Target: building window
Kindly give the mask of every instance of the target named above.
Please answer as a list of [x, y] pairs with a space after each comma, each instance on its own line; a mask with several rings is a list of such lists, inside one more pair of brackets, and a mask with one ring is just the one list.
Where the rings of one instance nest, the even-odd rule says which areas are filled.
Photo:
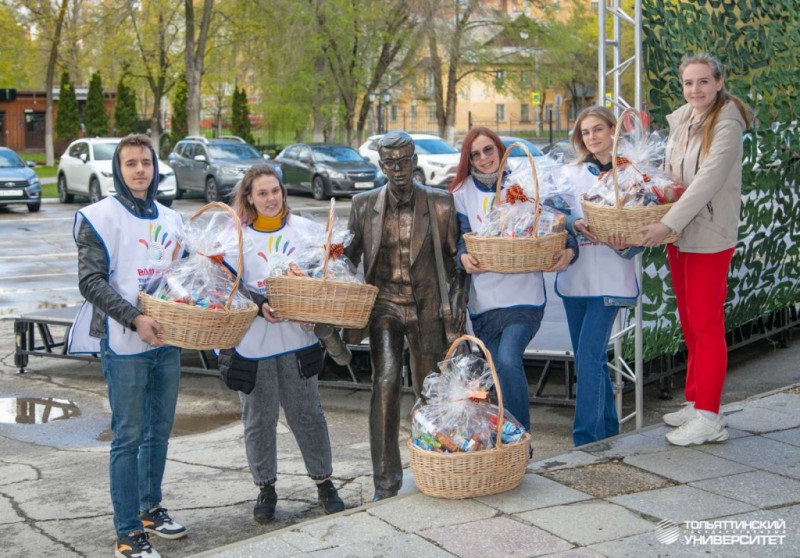
[[528, 104], [522, 104], [520, 108], [521, 108], [520, 113], [520, 120], [523, 122], [530, 122], [530, 105]]
[[417, 109], [416, 102], [412, 102], [410, 106], [410, 118], [412, 123], [416, 122], [417, 116]]
[[397, 105], [391, 105], [390, 110], [390, 120], [394, 122], [398, 120], [398, 114]]
[[494, 85], [497, 90], [503, 90], [505, 83], [505, 70], [497, 70], [495, 73], [495, 78]]
[[425, 86], [426, 96], [431, 97], [434, 95], [434, 74], [431, 70], [426, 73], [426, 82]]
[[437, 121], [436, 112], [436, 105], [435, 103], [431, 103], [427, 105], [427, 118], [428, 122], [435, 122]]
[[496, 105], [496, 121], [499, 122], [504, 122], [505, 120], [505, 105], [503, 104], [500, 104]]

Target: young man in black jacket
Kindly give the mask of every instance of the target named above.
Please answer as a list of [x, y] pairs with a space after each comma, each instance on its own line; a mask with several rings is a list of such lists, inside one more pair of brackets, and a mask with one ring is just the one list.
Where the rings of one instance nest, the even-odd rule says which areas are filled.
[[84, 208], [76, 214], [74, 233], [78, 250], [79, 288], [85, 300], [70, 334], [70, 353], [100, 352], [112, 415], [112, 441], [110, 455], [110, 484], [117, 541], [114, 554], [120, 558], [144, 557], [153, 558], [161, 556], [148, 542], [148, 532], [170, 540], [186, 536], [186, 528], [171, 519], [161, 504], [161, 486], [166, 460], [168, 440], [174, 418], [180, 375], [180, 349], [162, 344], [159, 338], [161, 326], [156, 320], [141, 313], [136, 307], [138, 292], [148, 278], [162, 274], [171, 262], [171, 252], [182, 226], [180, 214], [155, 202], [158, 185], [157, 159], [148, 136], [130, 135], [120, 141], [112, 161], [115, 195]]

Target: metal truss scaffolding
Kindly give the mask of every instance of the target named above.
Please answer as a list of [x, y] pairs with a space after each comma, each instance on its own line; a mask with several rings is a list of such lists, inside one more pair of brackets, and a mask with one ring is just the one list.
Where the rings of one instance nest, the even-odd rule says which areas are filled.
[[[631, 107], [641, 111], [642, 107], [642, 11], [641, 0], [626, 1], [633, 11], [632, 16], [622, 8], [622, 0], [599, 0], [598, 7], [599, 44], [598, 49], [598, 102], [608, 98], [617, 116], [624, 109]], [[635, 306], [633, 320], [625, 320], [621, 311], [617, 317], [612, 338], [614, 349], [614, 357], [609, 367], [615, 371], [615, 389], [617, 410], [621, 425], [634, 418], [637, 430], [643, 426], [643, 395], [644, 383], [642, 323], [642, 301], [640, 295]], [[622, 400], [623, 384], [626, 379], [635, 385], [635, 404], [633, 412], [623, 417]], [[621, 83], [623, 74], [632, 68], [634, 73], [634, 97], [632, 105], [622, 94]], [[622, 338], [631, 334], [634, 338], [634, 359], [632, 363], [625, 361], [622, 348]], [[623, 26], [633, 26], [633, 44], [623, 44]], [[636, 269], [638, 284], [642, 286], [642, 255], [636, 255]], [[633, 54], [623, 60], [623, 50]], [[610, 26], [611, 36], [606, 32]], [[608, 56], [611, 52], [611, 64]]]

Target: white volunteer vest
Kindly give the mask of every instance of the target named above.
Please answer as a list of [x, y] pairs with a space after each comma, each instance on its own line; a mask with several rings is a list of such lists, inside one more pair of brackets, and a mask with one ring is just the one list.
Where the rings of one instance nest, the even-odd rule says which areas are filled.
[[[530, 306], [541, 307], [547, 302], [542, 272], [511, 274], [485, 272], [471, 275], [471, 283], [468, 308], [471, 315], [476, 316], [491, 310], [519, 306]], [[477, 232], [485, 216], [495, 204], [495, 191], [485, 192], [476, 187], [471, 176], [464, 181], [463, 185], [453, 193], [456, 211], [468, 218], [472, 231]], [[500, 194], [504, 195], [505, 189]]]
[[[634, 260], [622, 258], [616, 251], [602, 243], [593, 243], [578, 233], [579, 256], [575, 263], [556, 275], [556, 292], [561, 297], [607, 297], [636, 298], [639, 293]], [[579, 202], [580, 196], [588, 191], [597, 181], [598, 177], [590, 172], [586, 163], [566, 166], [576, 204], [572, 209], [576, 219], [584, 216]]]
[[[290, 256], [301, 253], [309, 248], [307, 243], [308, 229], [314, 227], [319, 228], [319, 233], [315, 235], [320, 241], [324, 240], [324, 228], [310, 220], [292, 214], [286, 225], [275, 231], [269, 232], [261, 232], [249, 227], [244, 228], [243, 233], [244, 246], [243, 253], [244, 262], [242, 283], [250, 290], [266, 296], [266, 280], [271, 270], [269, 259], [272, 254], [281, 253]], [[260, 360], [299, 350], [318, 343], [317, 337], [299, 324], [290, 322], [271, 323], [258, 315], [235, 350], [242, 356], [249, 359]], [[230, 258], [232, 267], [236, 268], [236, 256]]]
[[[178, 213], [157, 203], [157, 214], [154, 218], [139, 217], [130, 212], [115, 197], [108, 197], [77, 212], [73, 232], [76, 239], [84, 220], [93, 228], [105, 247], [109, 261], [108, 281], [110, 286], [132, 305], [138, 306], [138, 294], [149, 278], [164, 273], [171, 263], [171, 257], [182, 228], [182, 218]], [[100, 352], [99, 339], [89, 335], [93, 309], [91, 304], [85, 300], [71, 329], [68, 347], [69, 353], [96, 353]], [[153, 350], [151, 346], [141, 340], [136, 332], [107, 316], [106, 325], [109, 347], [118, 355], [131, 355]]]

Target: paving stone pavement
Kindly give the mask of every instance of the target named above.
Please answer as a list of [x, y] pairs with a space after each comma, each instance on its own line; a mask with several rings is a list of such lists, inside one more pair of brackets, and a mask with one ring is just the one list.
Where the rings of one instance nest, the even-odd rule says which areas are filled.
[[[520, 486], [502, 494], [466, 500], [436, 500], [413, 490], [395, 498], [349, 510], [336, 516], [324, 517], [199, 554], [206, 557], [235, 558], [262, 556], [450, 556], [473, 557], [538, 556], [578, 557], [721, 556], [800, 556], [800, 394], [788, 389], [724, 406], [737, 435], [725, 443], [680, 449], [664, 443], [665, 426], [656, 426], [531, 463]], [[644, 489], [636, 481], [627, 485], [630, 492], [599, 499], [542, 475], [560, 478], [580, 477], [581, 469], [610, 463], [664, 479], [664, 488]], [[16, 470], [17, 475], [30, 474], [24, 470]]]

